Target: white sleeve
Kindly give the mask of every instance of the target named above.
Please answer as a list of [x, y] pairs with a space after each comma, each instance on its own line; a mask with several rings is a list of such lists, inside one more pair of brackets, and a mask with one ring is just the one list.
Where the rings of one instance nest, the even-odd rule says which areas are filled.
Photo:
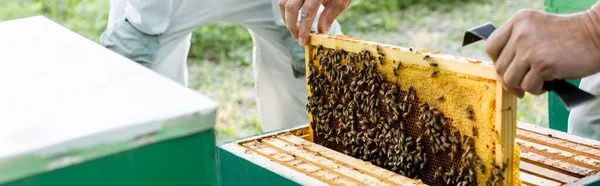
[[172, 0], [128, 0], [127, 6], [125, 12], [127, 20], [137, 29], [140, 31], [150, 35], [155, 35], [164, 33], [168, 27], [170, 23], [170, 17], [172, 9]]

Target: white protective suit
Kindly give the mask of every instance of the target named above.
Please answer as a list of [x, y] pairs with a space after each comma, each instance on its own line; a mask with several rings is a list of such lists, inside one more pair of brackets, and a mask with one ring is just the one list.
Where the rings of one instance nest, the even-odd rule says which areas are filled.
[[[150, 68], [155, 71], [175, 81], [187, 86], [188, 76], [186, 64], [191, 38], [191, 33], [196, 29], [204, 25], [219, 22], [241, 24], [249, 30], [253, 41], [253, 64], [256, 83], [257, 101], [260, 118], [264, 132], [305, 124], [309, 121], [305, 107], [307, 100], [304, 71], [304, 50], [291, 36], [287, 30], [280, 16], [276, 0], [111, 0], [109, 19], [107, 29], [100, 38], [100, 43], [108, 48]], [[330, 30], [330, 34], [342, 34], [339, 25], [336, 21]], [[316, 30], [317, 17], [312, 30]]]
[[[568, 132], [579, 136], [596, 140], [600, 140], [600, 100], [596, 100], [594, 101], [572, 109], [569, 117], [569, 121]], [[594, 95], [599, 96], [600, 94], [600, 73], [587, 77], [583, 78], [582, 79], [579, 87], [583, 90], [590, 92]]]

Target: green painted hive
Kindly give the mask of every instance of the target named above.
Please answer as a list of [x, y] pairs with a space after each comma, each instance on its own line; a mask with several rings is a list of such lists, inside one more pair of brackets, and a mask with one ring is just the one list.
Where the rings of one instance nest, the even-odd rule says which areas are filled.
[[[567, 132], [568, 127], [568, 123], [569, 111], [567, 111], [559, 99], [554, 93], [550, 92], [548, 98], [549, 127], [556, 130]], [[584, 11], [591, 7], [598, 0], [543, 0], [546, 8], [546, 12], [551, 13], [560, 14], [564, 14], [577, 12]], [[579, 85], [579, 80], [570, 80], [571, 84]]]
[[95, 186], [117, 185], [140, 186], [165, 185], [217, 185], [214, 126], [217, 104], [213, 101], [66, 29], [43, 16], [0, 22], [0, 65], [0, 83], [3, 87], [0, 96], [0, 186], [40, 186], [45, 185], [68, 186]]

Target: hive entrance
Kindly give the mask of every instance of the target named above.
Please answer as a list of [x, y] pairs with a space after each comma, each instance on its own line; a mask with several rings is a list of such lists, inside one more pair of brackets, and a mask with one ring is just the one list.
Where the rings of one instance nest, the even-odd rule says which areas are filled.
[[[484, 176], [486, 167], [475, 153], [475, 146], [472, 138], [461, 133], [450, 125], [453, 121], [438, 110], [419, 98], [419, 94], [410, 87], [403, 87], [389, 80], [377, 70], [384, 64], [395, 66], [394, 72], [403, 70], [403, 65], [401, 61], [386, 60], [385, 53], [378, 48], [377, 54], [364, 50], [358, 53], [347, 52], [340, 49], [330, 49], [319, 46], [312, 49], [308, 67], [309, 102], [306, 107], [312, 117], [310, 125], [314, 132], [316, 143], [411, 178], [422, 179], [424, 183], [431, 185], [477, 185], [477, 175]], [[497, 166], [491, 170], [491, 176], [486, 179], [488, 184], [499, 183], [503, 178], [500, 173], [502, 168]], [[438, 71], [433, 70], [427, 78], [436, 78]], [[473, 119], [467, 110], [465, 117]], [[445, 101], [441, 95], [436, 101]], [[431, 67], [438, 66], [432, 60]]]

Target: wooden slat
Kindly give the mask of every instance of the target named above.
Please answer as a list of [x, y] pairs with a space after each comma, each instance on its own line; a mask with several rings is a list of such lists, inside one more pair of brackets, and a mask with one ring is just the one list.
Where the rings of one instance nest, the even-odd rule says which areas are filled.
[[575, 181], [579, 179], [578, 178], [549, 169], [542, 167], [526, 162], [521, 161], [519, 165], [520, 171], [543, 178], [551, 180], [562, 183], [570, 183]]
[[273, 148], [283, 151], [294, 156], [294, 157], [302, 159], [315, 165], [328, 170], [332, 172], [335, 172], [343, 176], [348, 179], [364, 183], [368, 185], [389, 185], [380, 181], [381, 180], [362, 173], [358, 170], [354, 170], [350, 167], [343, 165], [329, 159], [319, 156], [315, 153], [305, 150], [295, 146], [296, 145], [286, 143], [286, 142], [276, 138], [268, 138], [262, 140], [263, 144], [268, 145]]
[[[600, 161], [600, 149], [584, 145], [579, 144], [574, 142], [556, 138], [554, 136], [550, 137], [551, 136], [541, 134], [526, 130], [522, 129], [517, 131], [518, 137], [519, 139], [544, 145], [554, 148], [566, 151], [573, 153], [577, 153]], [[600, 166], [599, 164], [595, 166]]]
[[334, 160], [342, 164], [348, 165], [360, 171], [364, 174], [370, 175], [382, 179], [386, 179], [392, 183], [396, 185], [404, 185], [408, 186], [417, 185], [425, 185], [419, 180], [414, 180], [400, 175], [379, 167], [367, 162], [354, 158], [319, 145], [311, 142], [306, 141], [296, 136], [290, 135], [278, 135], [277, 138], [286, 141], [299, 147], [304, 148], [313, 152], [317, 153], [321, 156]]
[[580, 178], [594, 173], [595, 171], [582, 167], [564, 162], [558, 160], [547, 158], [538, 154], [522, 150], [521, 155], [521, 162], [527, 162], [545, 168], [554, 170], [561, 173]]
[[533, 132], [547, 136], [549, 135], [553, 137], [551, 138], [556, 138], [586, 146], [598, 149], [600, 149], [600, 141], [598, 141], [586, 138], [581, 137], [563, 132], [543, 127], [537, 126], [535, 125], [522, 122], [518, 122], [517, 126], [518, 124], [519, 129], [525, 130]]
[[[252, 150], [258, 154], [267, 157], [272, 160], [280, 164], [285, 165], [299, 172], [310, 176], [324, 182], [328, 184], [345, 183], [352, 183], [346, 179], [340, 179], [337, 177], [333, 178], [333, 180], [328, 180], [323, 176], [318, 175], [332, 174], [334, 173], [322, 173], [329, 170], [323, 170], [319, 167], [313, 164], [297, 159], [291, 155], [277, 151], [277, 150], [272, 148], [253, 141], [248, 143], [242, 144], [242, 146]], [[357, 185], [356, 183], [351, 185]]]
[[[339, 48], [336, 46], [344, 46], [344, 50], [351, 52], [360, 52], [364, 49], [372, 51], [376, 51], [376, 45], [382, 46], [382, 50], [386, 53], [386, 57], [392, 60], [400, 60], [407, 64], [428, 65], [427, 61], [423, 60], [424, 55], [428, 55], [438, 63], [438, 68], [441, 69], [484, 78], [496, 80], [496, 73], [493, 67], [487, 63], [483, 63], [475, 64], [468, 61], [475, 61], [467, 58], [443, 54], [435, 54], [428, 52], [417, 53], [414, 49], [412, 53], [408, 48], [389, 45], [366, 41], [361, 41], [346, 37], [336, 37], [331, 35], [311, 34], [310, 41], [310, 45], [321, 45], [327, 48]], [[306, 59], [310, 59], [310, 55], [306, 55]]]
[[561, 185], [563, 184], [550, 180], [549, 180], [532, 175], [527, 173], [521, 172], [520, 171], [520, 175], [519, 175], [523, 183], [529, 185], [552, 186], [550, 185]]
[[518, 144], [520, 144], [520, 147], [524, 150], [530, 151], [545, 157], [566, 162], [597, 171], [600, 171], [600, 161], [593, 159], [577, 154], [561, 150], [556, 149], [546, 146], [519, 139], [517, 139]]
[[[517, 101], [516, 97], [508, 92], [504, 89], [502, 84], [498, 83], [496, 89], [497, 87], [496, 112], [496, 120], [495, 127], [497, 131], [500, 131], [500, 138], [502, 145], [496, 146], [496, 152], [504, 152], [496, 154], [496, 165], [503, 165], [504, 162], [513, 162], [513, 156], [515, 141], [517, 127], [516, 122], [516, 113]], [[506, 171], [502, 173], [506, 179], [503, 179], [504, 185], [511, 185], [513, 179], [513, 175], [510, 171]], [[505, 170], [516, 170], [513, 168], [514, 164], [513, 163], [509, 163]]]
[[[265, 139], [272, 135], [265, 136], [261, 139], [262, 145], [255, 146], [259, 142], [255, 141], [243, 144], [249, 148], [253, 148], [263, 156], [272, 158], [272, 160], [289, 167], [296, 167], [295, 170], [313, 177], [328, 184], [340, 185], [351, 184], [358, 180], [348, 178], [348, 175], [355, 177], [362, 177], [357, 175], [362, 174], [392, 184], [397, 184], [415, 182], [411, 179], [388, 171], [366, 162], [353, 158], [319, 145], [315, 144], [304, 139], [284, 132], [277, 136], [275, 140]], [[584, 148], [593, 148], [593, 145], [586, 145], [582, 147], [578, 144], [559, 138], [545, 136], [551, 139], [567, 141], [554, 146], [566, 145], [570, 151], [561, 150], [561, 148], [553, 148], [543, 144], [527, 141], [521, 137], [516, 140], [524, 151], [521, 153], [520, 174], [523, 185], [548, 185], [578, 183], [582, 180], [595, 180], [600, 178], [596, 171], [599, 167], [593, 167], [597, 160], [572, 152], [578, 152], [571, 149]], [[356, 167], [356, 171], [349, 168], [341, 171], [355, 171], [355, 174], [347, 174], [344, 176], [340, 176], [340, 172], [330, 170], [335, 163], [344, 166]], [[537, 139], [544, 136], [543, 133], [538, 133], [535, 131], [525, 131], [538, 134]], [[314, 156], [318, 152], [321, 157]], [[291, 146], [285, 148], [286, 144]], [[589, 177], [584, 176], [595, 174]], [[282, 148], [273, 148], [273, 146]]]

